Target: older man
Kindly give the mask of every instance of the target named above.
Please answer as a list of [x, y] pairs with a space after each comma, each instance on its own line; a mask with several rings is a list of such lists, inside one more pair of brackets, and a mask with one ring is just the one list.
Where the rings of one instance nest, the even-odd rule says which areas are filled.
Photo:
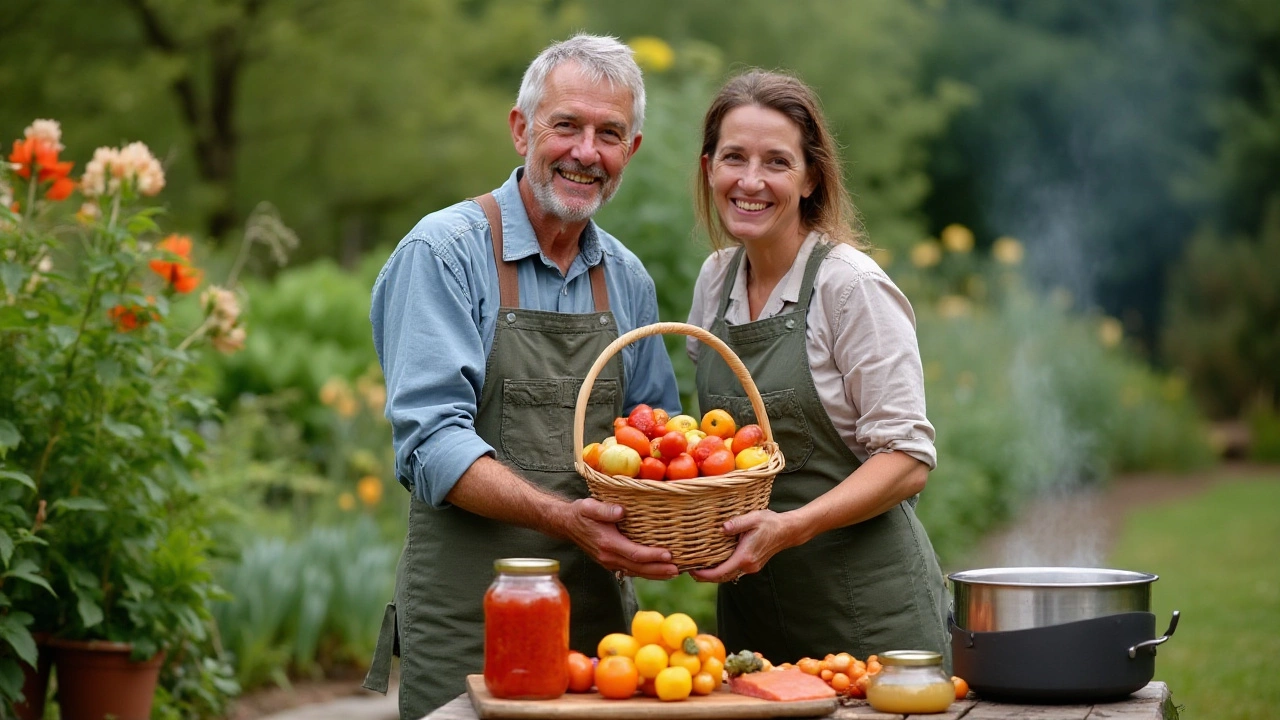
[[[612, 38], [580, 35], [546, 48], [528, 67], [509, 121], [514, 146], [525, 161], [498, 190], [428, 215], [399, 243], [375, 283], [371, 315], [374, 340], [386, 380], [398, 478], [412, 493], [407, 541], [399, 565], [395, 601], [389, 606], [366, 687], [384, 691], [393, 647], [401, 656], [400, 711], [403, 718], [418, 718], [464, 691], [464, 675], [483, 666], [483, 597], [498, 557], [531, 556], [557, 558], [572, 604], [571, 646], [590, 654], [605, 633], [626, 630], [634, 600], [629, 584], [619, 585], [613, 573], [663, 579], [677, 575], [668, 551], [631, 543], [615, 528], [623, 509], [587, 498], [585, 484], [572, 468], [572, 419], [577, 392], [590, 366], [617, 335], [658, 320], [654, 283], [636, 257], [590, 219], [618, 188], [624, 169], [640, 145], [645, 101], [642, 77], [629, 49]], [[586, 437], [608, 436], [612, 419], [641, 402], [676, 412], [680, 403], [673, 370], [660, 338], [653, 337], [629, 345], [598, 375], [587, 410]]]

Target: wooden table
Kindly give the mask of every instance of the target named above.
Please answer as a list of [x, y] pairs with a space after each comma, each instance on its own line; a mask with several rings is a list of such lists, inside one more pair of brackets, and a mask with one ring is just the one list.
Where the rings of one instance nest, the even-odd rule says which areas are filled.
[[[1049, 720], [1178, 720], [1178, 715], [1166, 683], [1153, 682], [1124, 701], [1091, 705], [1022, 705], [976, 700], [958, 701], [945, 713], [914, 717], [938, 720]], [[846, 700], [835, 712], [827, 717], [833, 720], [903, 720], [907, 716], [875, 712], [864, 700]], [[468, 697], [465, 693], [430, 714], [422, 720], [479, 720]]]

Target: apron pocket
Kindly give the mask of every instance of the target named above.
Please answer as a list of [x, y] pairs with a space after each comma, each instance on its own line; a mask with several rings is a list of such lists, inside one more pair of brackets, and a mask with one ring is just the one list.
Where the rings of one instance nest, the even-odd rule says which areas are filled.
[[[500, 442], [504, 458], [523, 470], [551, 472], [574, 472], [572, 439], [575, 404], [583, 381], [579, 378], [543, 378], [545, 379], [504, 380], [502, 390], [502, 413]], [[584, 428], [584, 446], [612, 433], [612, 421], [620, 411], [619, 380], [607, 378], [594, 381], [588, 402]]]
[[[761, 394], [774, 438], [781, 448], [786, 462], [782, 473], [791, 473], [801, 469], [812, 453], [814, 448], [808, 424], [793, 388]], [[722, 408], [730, 413], [740, 426], [758, 422], [749, 399], [744, 396], [728, 396], [707, 394], [712, 407]], [[711, 408], [701, 409], [704, 413]]]

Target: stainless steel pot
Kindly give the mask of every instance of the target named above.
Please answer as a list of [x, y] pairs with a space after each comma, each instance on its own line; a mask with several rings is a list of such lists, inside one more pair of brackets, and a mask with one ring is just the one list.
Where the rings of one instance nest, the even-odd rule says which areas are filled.
[[1128, 612], [1150, 612], [1151, 584], [1159, 578], [1153, 574], [1109, 569], [1058, 567], [1023, 567], [969, 570], [950, 574], [954, 597], [954, 621], [960, 629], [978, 632], [1011, 631], [1042, 627]]

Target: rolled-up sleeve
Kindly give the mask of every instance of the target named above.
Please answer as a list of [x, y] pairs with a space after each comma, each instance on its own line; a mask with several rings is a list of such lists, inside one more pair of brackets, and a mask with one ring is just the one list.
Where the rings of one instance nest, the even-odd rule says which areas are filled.
[[420, 499], [438, 508], [446, 504], [444, 499], [467, 468], [481, 456], [494, 454], [494, 449], [476, 434], [474, 422], [484, 381], [485, 350], [465, 269], [456, 257], [435, 250], [428, 241], [410, 238], [403, 241], [384, 267], [373, 288], [370, 318], [374, 342], [387, 385], [386, 415], [391, 422], [397, 479]]
[[922, 366], [914, 325], [914, 314], [906, 297], [886, 276], [866, 272], [842, 289], [837, 304], [833, 326], [833, 356], [842, 376], [847, 399], [859, 412], [856, 422], [856, 441], [870, 455], [891, 450], [905, 452], [932, 468], [936, 467], [935, 430], [927, 418]]

